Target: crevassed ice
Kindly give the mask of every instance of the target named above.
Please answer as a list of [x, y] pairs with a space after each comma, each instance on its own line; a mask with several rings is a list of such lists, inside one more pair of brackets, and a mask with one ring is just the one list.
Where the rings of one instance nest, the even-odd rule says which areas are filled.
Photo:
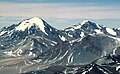
[[25, 31], [26, 28], [28, 28], [28, 29], [32, 27], [30, 26], [36, 25], [39, 29], [40, 27], [40, 30], [46, 34], [47, 34], [45, 30], [45, 26], [42, 20], [43, 19], [38, 18], [40, 17], [35, 17], [33, 18], [32, 18], [28, 20], [23, 21], [17, 28], [16, 26], [16, 30], [20, 30], [18, 31], [22, 30], [20, 31]]
[[106, 28], [106, 30], [109, 34], [114, 35], [116, 35], [116, 32], [110, 28]]

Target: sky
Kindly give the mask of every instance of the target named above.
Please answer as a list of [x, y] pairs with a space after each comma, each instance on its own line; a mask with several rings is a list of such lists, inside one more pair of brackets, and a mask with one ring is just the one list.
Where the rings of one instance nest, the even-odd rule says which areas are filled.
[[120, 27], [120, 0], [0, 0], [0, 28], [6, 26], [13, 25], [11, 24], [16, 24], [23, 20], [34, 17], [36, 16], [41, 18], [48, 22], [48, 23], [54, 27], [59, 29], [63, 29], [63, 28], [77, 24], [83, 21], [84, 20], [89, 20], [99, 24], [104, 25], [108, 27]]

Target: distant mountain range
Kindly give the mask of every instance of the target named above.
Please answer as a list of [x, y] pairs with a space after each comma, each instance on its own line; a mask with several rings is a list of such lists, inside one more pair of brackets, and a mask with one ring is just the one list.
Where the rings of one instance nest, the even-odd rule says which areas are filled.
[[[21, 73], [30, 74], [36, 73], [39, 74], [69, 74], [67, 73], [76, 74], [119, 74], [120, 69], [120, 56], [119, 58], [120, 50], [120, 28], [110, 28], [97, 24], [93, 22], [89, 21], [86, 20], [81, 23], [78, 24], [71, 27], [66, 28], [63, 30], [59, 30], [51, 26], [46, 22], [42, 19], [38, 17], [34, 17], [23, 21], [18, 24], [14, 24], [8, 27], [5, 27], [0, 30], [0, 57], [2, 61], [0, 61], [1, 67], [6, 67], [17, 66], [21, 72]], [[42, 65], [44, 65], [45, 66], [41, 68], [37, 70], [35, 69]], [[23, 70], [23, 66], [27, 66], [25, 67], [25, 71], [21, 71], [22, 68]], [[13, 60], [8, 60], [11, 59]]]

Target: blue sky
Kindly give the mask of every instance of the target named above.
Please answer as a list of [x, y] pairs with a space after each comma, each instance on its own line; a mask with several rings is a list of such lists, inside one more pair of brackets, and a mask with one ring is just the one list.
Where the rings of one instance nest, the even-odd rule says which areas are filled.
[[63, 29], [62, 28], [77, 24], [84, 20], [90, 20], [99, 24], [101, 24], [110, 27], [120, 27], [120, 0], [0, 0], [0, 23], [1, 27], [6, 26], [8, 26], [12, 24], [16, 24], [25, 19], [30, 18], [36, 16], [40, 17], [44, 19], [53, 26], [59, 29]]

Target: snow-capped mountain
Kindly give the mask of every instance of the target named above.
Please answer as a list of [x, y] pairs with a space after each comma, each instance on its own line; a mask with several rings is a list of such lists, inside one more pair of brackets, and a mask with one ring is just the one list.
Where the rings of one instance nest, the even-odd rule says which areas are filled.
[[[60, 43], [56, 45], [47, 51], [39, 55], [36, 59], [40, 59], [42, 60], [41, 62], [53, 64], [53, 63], [58, 64], [86, 64], [91, 62], [97, 59], [98, 58], [105, 56], [109, 54], [116, 54], [115, 50], [116, 52], [117, 51], [116, 49], [119, 47], [120, 43], [119, 33], [118, 35], [116, 30], [115, 32], [114, 29], [115, 28], [108, 28], [94, 23], [89, 21], [83, 21], [81, 24], [73, 26], [73, 27], [66, 28], [64, 31], [67, 35], [71, 37], [76, 38], [76, 39], [71, 40], [67, 42]], [[99, 29], [99, 33], [98, 31]], [[116, 36], [115, 34], [116, 32]], [[118, 52], [117, 54], [119, 54]], [[44, 59], [43, 57], [44, 55]]]
[[68, 35], [68, 36], [76, 38], [82, 37], [87, 34], [102, 34], [116, 37], [120, 37], [120, 30], [115, 28], [108, 28], [104, 26], [100, 25], [90, 21], [84, 20], [86, 21], [82, 21], [84, 22], [77, 24], [79, 25], [75, 25], [72, 27], [66, 28], [65, 31]]
[[[42, 19], [37, 17], [34, 17], [23, 21], [18, 24], [15, 25], [15, 24], [11, 26], [2, 28], [2, 30], [0, 32], [0, 43], [1, 47], [0, 45], [1, 50], [8, 50], [8, 54], [9, 52], [9, 51], [14, 53], [15, 54], [17, 53], [19, 55], [24, 53], [25, 55], [25, 51], [28, 55], [29, 54], [33, 55], [33, 53], [31, 49], [33, 49], [38, 50], [33, 52], [37, 52], [38, 55], [38, 51], [41, 52], [45, 51], [56, 44], [61, 42], [63, 41], [67, 41], [65, 40], [70, 39], [70, 37], [66, 35], [63, 31], [59, 30], [58, 30], [54, 28], [48, 24]], [[7, 53], [6, 51], [5, 53]]]
[[65, 34], [61, 32], [62, 31], [56, 29], [52, 27], [48, 24], [42, 19], [37, 17], [34, 17], [23, 21], [16, 25], [12, 25], [12, 26], [6, 28], [6, 27], [3, 28], [0, 33], [1, 36], [6, 36], [6, 35], [13, 38], [25, 38], [27, 36], [31, 35], [40, 36], [46, 38], [48, 38], [56, 42], [58, 42], [62, 40], [65, 41], [65, 39], [68, 39], [66, 37], [62, 36], [62, 34], [65, 35]]
[[[49, 74], [48, 71], [52, 73], [58, 74], [62, 73], [65, 74], [69, 73], [88, 74], [93, 74], [97, 72], [101, 74], [120, 73], [119, 70], [119, 57], [118, 57], [120, 53], [120, 29], [118, 28], [109, 28], [95, 23], [90, 21], [83, 21], [83, 22], [68, 28], [66, 28], [63, 30], [58, 30], [50, 25], [42, 19], [38, 17], [34, 17], [23, 21], [18, 24], [14, 24], [8, 27], [5, 27], [0, 30], [0, 51], [1, 49], [0, 56], [2, 61], [0, 61], [0, 67], [9, 67], [11, 66], [21, 70], [26, 70], [25, 73], [29, 73], [29, 74], [34, 72], [39, 74], [44, 72], [41, 70], [36, 71], [36, 67], [40, 69], [40, 67], [46, 72]], [[57, 70], [53, 72], [49, 71], [52, 70], [54, 69]], [[57, 67], [51, 65], [58, 65]], [[116, 70], [112, 70], [110, 69], [115, 69]], [[30, 71], [31, 72], [26, 72], [26, 71]], [[75, 65], [74, 67], [71, 65]], [[59, 69], [59, 70], [56, 69], [60, 68]]]

